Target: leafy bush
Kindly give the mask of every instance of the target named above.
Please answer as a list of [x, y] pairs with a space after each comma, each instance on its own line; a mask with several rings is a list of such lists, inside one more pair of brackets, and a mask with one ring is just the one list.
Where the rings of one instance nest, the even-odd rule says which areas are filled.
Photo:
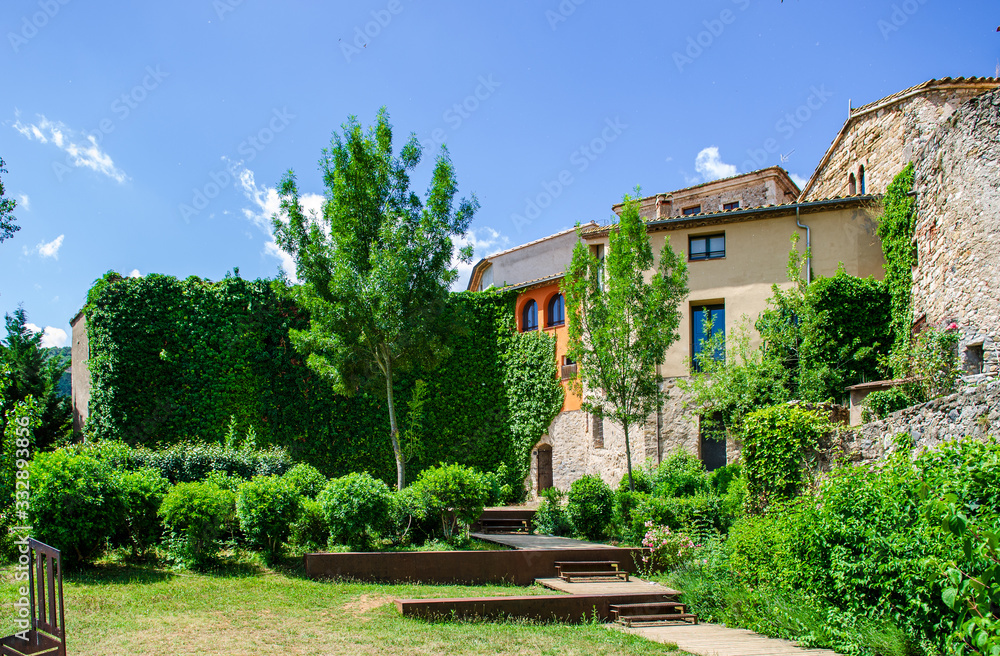
[[726, 465], [716, 469], [709, 474], [709, 481], [711, 490], [717, 495], [721, 497], [727, 494], [728, 489], [733, 480], [738, 479], [742, 473], [742, 467], [738, 462]]
[[631, 518], [631, 523], [622, 538], [627, 542], [638, 545], [647, 531], [647, 524], [667, 527], [676, 532], [682, 532], [702, 542], [728, 529], [727, 518], [723, 515], [719, 498], [702, 495], [687, 497], [672, 497], [666, 498], [644, 495], [636, 495]]
[[613, 497], [610, 487], [599, 476], [586, 475], [573, 482], [569, 491], [566, 509], [567, 513], [576, 533], [588, 539], [597, 540], [602, 538], [611, 519]]
[[162, 529], [157, 512], [170, 487], [169, 483], [157, 470], [146, 468], [130, 472], [115, 472], [114, 477], [121, 505], [122, 513], [120, 527], [116, 540], [117, 545], [126, 547], [136, 556], [141, 556], [160, 540]]
[[911, 386], [901, 385], [882, 390], [877, 390], [867, 395], [862, 405], [862, 421], [867, 422], [883, 419], [892, 413], [923, 402], [918, 390], [912, 389]]
[[541, 499], [532, 521], [534, 533], [542, 535], [564, 536], [572, 533], [573, 528], [562, 502], [564, 494], [556, 488], [549, 488], [540, 493]]
[[316, 552], [325, 550], [330, 536], [330, 531], [322, 505], [319, 501], [306, 497], [302, 497], [298, 513], [290, 528], [289, 544], [294, 552]]
[[[644, 467], [635, 467], [632, 472], [632, 482], [634, 486], [634, 491], [640, 493], [652, 494], [654, 486], [653, 479], [649, 472]], [[627, 492], [631, 491], [628, 475], [624, 475], [618, 485], [618, 492]]]
[[167, 532], [167, 547], [172, 559], [179, 565], [196, 568], [204, 566], [214, 560], [220, 548], [219, 538], [226, 523], [232, 519], [235, 507], [235, 499], [233, 493], [211, 483], [188, 482], [178, 484], [171, 489], [163, 500], [158, 513], [162, 519]]
[[202, 481], [213, 472], [222, 472], [247, 480], [257, 476], [280, 475], [292, 468], [294, 464], [285, 450], [276, 447], [264, 449], [242, 448], [230, 448], [214, 443], [182, 443], [158, 450], [143, 447], [132, 448], [120, 442], [100, 441], [90, 445], [81, 445], [73, 448], [79, 451], [95, 457], [105, 462], [114, 469], [134, 470], [142, 468], [154, 468], [173, 483]]
[[390, 505], [390, 523], [393, 533], [393, 542], [404, 546], [410, 543], [414, 532], [430, 533], [432, 531], [424, 530], [423, 524], [428, 514], [427, 499], [418, 488], [411, 486], [393, 493]]
[[708, 493], [710, 489], [709, 479], [702, 462], [693, 454], [683, 449], [677, 449], [660, 463], [653, 475], [653, 492], [656, 496], [665, 497], [682, 497]]
[[743, 425], [743, 450], [741, 455], [748, 488], [748, 503], [756, 510], [764, 509], [771, 501], [791, 498], [800, 492], [808, 481], [810, 463], [816, 452], [821, 439], [830, 429], [830, 422], [822, 413], [795, 406], [784, 404], [759, 410], [748, 415]]
[[37, 453], [30, 467], [30, 479], [33, 490], [29, 507], [29, 520], [34, 529], [34, 537], [60, 550], [69, 561], [87, 561], [97, 555], [120, 524], [123, 512], [112, 471], [107, 465], [93, 458], [60, 450], [52, 452]]
[[[491, 471], [484, 472], [489, 489], [489, 493], [487, 501], [487, 507], [500, 506], [518, 502], [523, 494], [524, 486], [520, 484], [518, 485], [512, 485], [510, 472], [505, 462], [501, 463], [495, 472]], [[515, 494], [514, 490], [515, 486], [519, 491], [519, 494]]]
[[318, 496], [326, 486], [329, 480], [317, 468], [305, 463], [299, 463], [287, 471], [283, 476], [301, 495], [314, 499]]
[[321, 505], [333, 539], [356, 550], [361, 550], [372, 546], [376, 537], [385, 532], [389, 519], [391, 491], [383, 481], [374, 478], [366, 472], [357, 472], [338, 478], [332, 479], [317, 499]]
[[461, 526], [463, 535], [470, 525], [480, 518], [489, 494], [488, 481], [484, 475], [474, 469], [457, 464], [443, 465], [423, 470], [413, 485], [425, 499], [428, 515], [440, 516], [443, 536], [447, 539], [452, 537]]
[[235, 494], [241, 486], [248, 480], [240, 476], [228, 473], [224, 471], [211, 471], [201, 482], [212, 483]]
[[283, 477], [271, 476], [260, 476], [252, 479], [240, 487], [236, 497], [236, 511], [242, 531], [251, 545], [264, 548], [267, 556], [272, 557], [279, 553], [283, 542], [288, 538], [291, 524], [299, 513], [301, 495], [292, 482]]

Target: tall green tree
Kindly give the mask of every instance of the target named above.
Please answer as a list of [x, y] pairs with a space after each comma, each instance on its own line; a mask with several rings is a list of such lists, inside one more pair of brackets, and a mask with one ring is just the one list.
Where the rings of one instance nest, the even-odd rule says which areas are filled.
[[[20, 229], [20, 226], [16, 225], [13, 211], [16, 206], [16, 200], [5, 197], [5, 191], [2, 179], [0, 179], [0, 243], [13, 236], [14, 233]], [[5, 174], [7, 173], [4, 160], [0, 157], [0, 173]]]
[[[607, 416], [621, 425], [624, 431], [630, 489], [634, 490], [629, 431], [658, 407], [664, 397], [656, 366], [663, 363], [667, 349], [677, 340], [681, 314], [677, 306], [687, 294], [687, 267], [684, 259], [672, 250], [668, 239], [655, 262], [644, 222], [639, 214], [639, 188], [634, 196], [626, 195], [619, 223], [611, 228], [606, 259], [602, 263], [580, 237], [575, 248], [571, 265], [563, 283], [568, 312], [569, 354], [578, 364], [578, 374], [584, 393], [583, 408], [599, 416]], [[651, 280], [645, 279], [651, 270]]]
[[[398, 488], [405, 487], [405, 459], [400, 444], [393, 385], [398, 373], [416, 365], [431, 367], [448, 354], [442, 341], [449, 328], [441, 319], [449, 287], [459, 274], [452, 265], [455, 249], [452, 239], [464, 235], [479, 205], [474, 196], [456, 202], [457, 185], [454, 168], [445, 147], [437, 157], [425, 202], [410, 190], [409, 174], [420, 162], [422, 149], [414, 133], [396, 156], [392, 149], [392, 129], [386, 109], [380, 109], [374, 126], [365, 131], [353, 115], [333, 137], [329, 148], [323, 150], [320, 165], [326, 188], [322, 216], [308, 215], [302, 205], [294, 173], [290, 170], [280, 184], [281, 212], [272, 219], [277, 243], [294, 257], [298, 276], [305, 281], [298, 294], [299, 301], [311, 314], [310, 329], [291, 333], [296, 348], [308, 355], [307, 365], [330, 379], [338, 393], [349, 394], [380, 379], [384, 385], [389, 413], [389, 436], [396, 463]], [[458, 260], [471, 262], [471, 246], [458, 250]]]
[[[69, 359], [57, 354], [48, 354], [41, 344], [42, 332], [35, 333], [27, 325], [27, 316], [22, 306], [5, 317], [7, 336], [0, 343], [0, 363], [6, 366], [8, 378], [0, 405], [9, 410], [30, 397], [35, 399], [42, 424], [34, 432], [35, 448], [45, 448], [71, 436], [71, 411], [70, 399], [59, 394], [58, 389], [59, 379], [69, 366]], [[0, 416], [0, 424], [6, 421]]]

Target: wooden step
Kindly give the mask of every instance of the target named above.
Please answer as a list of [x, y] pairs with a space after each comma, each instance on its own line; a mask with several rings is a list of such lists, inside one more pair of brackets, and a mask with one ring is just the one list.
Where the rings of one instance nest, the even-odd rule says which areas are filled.
[[685, 613], [669, 613], [671, 614], [651, 615], [634, 615], [618, 616], [617, 622], [628, 627], [639, 624], [656, 624], [672, 622], [689, 622], [693, 624], [698, 624], [697, 615]]
[[655, 612], [668, 609], [674, 612], [684, 613], [686, 608], [684, 603], [673, 601], [662, 601], [664, 602], [624, 604], [610, 605], [609, 609], [613, 616], [623, 613], [634, 615], [641, 614], [645, 611], [649, 614], [664, 614]]
[[612, 578], [621, 579], [627, 582], [629, 578], [628, 572], [614, 570], [612, 571], [585, 571], [561, 572], [559, 577], [567, 582], [573, 582], [573, 579], [599, 579]]
[[613, 561], [609, 560], [603, 561], [584, 561], [556, 561], [554, 564], [556, 568], [571, 566], [593, 566], [604, 565], [615, 568], [617, 571], [620, 561]]
[[480, 520], [480, 524], [481, 528], [484, 533], [495, 532], [503, 532], [524, 533], [528, 533], [528, 523], [526, 520], [513, 518], [485, 518]]

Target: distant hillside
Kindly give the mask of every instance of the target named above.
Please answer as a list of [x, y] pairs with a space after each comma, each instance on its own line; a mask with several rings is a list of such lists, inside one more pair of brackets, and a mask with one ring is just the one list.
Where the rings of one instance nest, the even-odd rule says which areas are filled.
[[46, 359], [50, 359], [54, 357], [63, 357], [66, 362], [66, 369], [63, 373], [57, 385], [57, 394], [61, 397], [70, 397], [72, 393], [71, 380], [71, 375], [69, 367], [71, 358], [71, 347], [67, 346], [63, 347], [52, 347], [44, 349]]

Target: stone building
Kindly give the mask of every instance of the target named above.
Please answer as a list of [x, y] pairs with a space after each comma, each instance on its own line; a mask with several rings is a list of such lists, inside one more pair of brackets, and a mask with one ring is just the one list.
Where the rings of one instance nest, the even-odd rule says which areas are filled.
[[915, 184], [917, 214], [915, 232], [918, 260], [914, 271], [913, 298], [914, 318], [918, 324], [941, 326], [955, 322], [960, 328], [960, 354], [966, 374], [986, 374], [993, 377], [999, 375], [998, 344], [1000, 337], [1000, 89], [995, 89], [968, 101], [954, 112], [916, 155]]
[[[794, 201], [800, 191], [784, 169], [774, 166], [764, 169], [700, 184], [668, 193], [655, 195], [640, 199], [640, 214], [646, 221], [704, 213], [712, 213], [745, 208], [782, 204]], [[620, 214], [623, 204], [617, 204], [613, 208], [616, 213]]]
[[[795, 203], [798, 189], [784, 170], [774, 167], [641, 200], [653, 251], [658, 254], [668, 238], [673, 249], [687, 254], [690, 296], [681, 304], [682, 318], [679, 341], [669, 350], [659, 372], [664, 378], [669, 401], [630, 435], [634, 465], [650, 459], [657, 463], [674, 450], [681, 447], [701, 457], [710, 469], [735, 459], [737, 446], [702, 434], [696, 419], [685, 407], [676, 380], [689, 374], [689, 360], [702, 342], [700, 333], [706, 313], [713, 317], [716, 331], [732, 332], [744, 317], [755, 318], [765, 307], [774, 284], [789, 286], [786, 268], [791, 236], [797, 234], [811, 243], [813, 255], [809, 268], [817, 275], [833, 275], [841, 263], [851, 275], [883, 277], [881, 248], [867, 210], [873, 199], [869, 196]], [[597, 419], [580, 408], [580, 399], [568, 389], [565, 405], [533, 451], [529, 488], [534, 491], [553, 485], [563, 490], [583, 474], [596, 474], [615, 485], [626, 472], [624, 438], [620, 426], [607, 419]], [[518, 330], [550, 330], [556, 337], [560, 371], [565, 379], [574, 365], [565, 361], [566, 339], [563, 314], [553, 316], [553, 302], [561, 297], [559, 286], [577, 235], [564, 232], [482, 260], [473, 272], [467, 288], [482, 289], [486, 263], [496, 271], [505, 271], [504, 280], [524, 280], [526, 276], [516, 276], [517, 262], [505, 261], [517, 254], [518, 261], [536, 263], [544, 259], [538, 252], [553, 246], [562, 250], [562, 263], [550, 262], [549, 269], [531, 269], [539, 277], [505, 286], [522, 292], [516, 307]], [[584, 225], [581, 232], [588, 246], [599, 254], [608, 247], [608, 234], [612, 226]], [[702, 211], [684, 213], [693, 206]]]
[[998, 78], [960, 77], [930, 80], [859, 107], [850, 109], [848, 118], [819, 163], [812, 176], [802, 189], [799, 199], [805, 201], [837, 196], [884, 193], [890, 182], [917, 154], [949, 116], [967, 101], [1000, 85]]

